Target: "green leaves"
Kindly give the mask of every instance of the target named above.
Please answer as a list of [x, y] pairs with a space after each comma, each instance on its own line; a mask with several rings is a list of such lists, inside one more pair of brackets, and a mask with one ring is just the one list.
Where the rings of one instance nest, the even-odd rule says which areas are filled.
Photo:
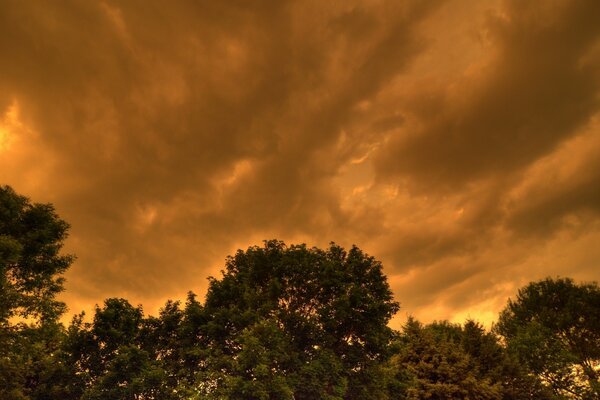
[[60, 276], [72, 264], [73, 256], [59, 254], [67, 234], [68, 224], [59, 218], [50, 204], [31, 204], [27, 198], [17, 195], [9, 186], [0, 187], [0, 294], [0, 324], [7, 324], [10, 316], [31, 317], [40, 322], [44, 320], [56, 320], [65, 310], [65, 305], [54, 298], [63, 289], [63, 280]]
[[600, 396], [600, 378], [597, 368], [600, 362], [600, 288], [595, 284], [576, 284], [570, 279], [547, 279], [532, 283], [520, 290], [515, 301], [510, 301], [501, 314], [496, 330], [506, 341], [509, 350], [533, 373], [541, 377], [558, 395], [569, 398], [590, 399]]
[[[7, 187], [0, 187], [0, 398], [9, 400], [190, 399], [306, 400], [317, 399], [337, 400], [436, 399], [518, 400], [597, 399], [600, 395], [600, 290], [596, 284], [575, 284], [571, 279], [548, 279], [525, 286], [501, 314], [493, 334], [472, 320], [461, 326], [440, 321], [425, 326], [410, 318], [401, 332], [394, 332], [386, 325], [399, 308], [390, 291], [381, 263], [354, 246], [348, 251], [332, 243], [326, 250], [270, 240], [227, 258], [221, 279], [212, 278], [203, 305], [191, 291], [183, 307], [178, 301], [168, 301], [157, 317], [144, 316], [141, 306], [134, 307], [125, 299], [108, 298], [101, 307], [96, 307], [92, 322], [85, 322], [83, 313], [75, 317], [67, 330], [57, 321], [65, 306], [54, 297], [62, 290], [62, 275], [74, 258], [60, 253], [69, 226], [57, 216], [52, 205], [33, 204]], [[26, 321], [12, 324], [11, 317], [22, 317]]]
[[[228, 258], [222, 280], [212, 279], [207, 296], [205, 311], [208, 319], [206, 334], [211, 348], [218, 348], [222, 356], [231, 358], [233, 367], [224, 370], [224, 374], [235, 378], [222, 379], [226, 386], [232, 380], [240, 388], [245, 381], [254, 388], [262, 378], [240, 374], [236, 367], [245, 356], [247, 349], [262, 331], [257, 329], [265, 324], [276, 330], [281, 347], [286, 349], [286, 363], [278, 359], [281, 352], [266, 352], [269, 362], [279, 360], [275, 369], [270, 363], [262, 364], [275, 375], [267, 380], [275, 379], [268, 387], [289, 387], [296, 398], [362, 398], [352, 394], [361, 392], [352, 385], [367, 386], [376, 379], [370, 366], [374, 361], [385, 359], [392, 332], [386, 324], [398, 308], [381, 269], [381, 264], [354, 246], [349, 252], [334, 244], [325, 250], [298, 245], [286, 246], [282, 241], [266, 241], [263, 247], [253, 247]], [[326, 364], [327, 369], [320, 378], [324, 385], [315, 385], [314, 372], [323, 369]], [[270, 392], [269, 396], [280, 396]]]
[[[69, 356], [68, 363], [75, 366], [74, 377], [83, 378], [77, 382], [82, 400], [104, 399], [108, 400], [135, 399], [175, 399], [175, 389], [169, 380], [168, 373], [160, 359], [159, 335], [153, 334], [144, 325], [155, 321], [151, 319], [145, 320], [141, 308], [131, 306], [125, 299], [106, 299], [103, 308], [96, 307], [93, 323], [83, 323], [82, 316], [73, 320], [64, 344], [64, 349]], [[146, 336], [148, 333], [153, 340], [149, 344]]]
[[31, 203], [28, 199], [15, 193], [10, 187], [2, 186], [0, 190], [0, 399], [30, 399], [68, 398], [68, 389], [61, 379], [68, 373], [68, 368], [61, 363], [59, 347], [64, 334], [62, 325], [56, 323], [65, 310], [65, 305], [56, 299], [56, 295], [63, 290], [63, 280], [61, 276], [74, 260], [72, 256], [59, 254], [67, 234], [68, 224], [59, 218], [52, 205]]
[[463, 332], [462, 327], [445, 324], [433, 324], [425, 327], [410, 318], [404, 329], [404, 333], [400, 338], [400, 350], [394, 361], [399, 369], [406, 367], [409, 381], [404, 398], [409, 399], [473, 399], [490, 400], [501, 399], [501, 385], [481, 372], [476, 357], [468, 353], [462, 343], [473, 343], [477, 338], [472, 335], [483, 335], [482, 331], [473, 331]]
[[387, 383], [391, 399], [469, 399], [538, 400], [554, 398], [540, 383], [536, 377], [529, 376], [505, 351], [492, 333], [486, 331], [474, 321], [467, 321], [463, 326], [440, 322], [424, 325], [410, 317], [392, 348], [394, 352], [386, 370], [388, 375]]

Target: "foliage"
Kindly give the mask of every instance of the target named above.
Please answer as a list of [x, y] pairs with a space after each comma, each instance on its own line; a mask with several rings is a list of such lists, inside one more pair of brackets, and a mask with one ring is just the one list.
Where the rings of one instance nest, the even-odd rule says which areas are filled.
[[[325, 250], [298, 245], [288, 246], [279, 241], [266, 241], [263, 247], [252, 247], [228, 258], [222, 280], [212, 279], [204, 308], [207, 318], [206, 333], [209, 347], [231, 361], [219, 369], [227, 376], [218, 381], [227, 387], [232, 382], [248, 381], [256, 382], [256, 376], [241, 376], [235, 371], [248, 346], [264, 343], [264, 339], [252, 335], [264, 334], [265, 325], [281, 349], [266, 355], [274, 383], [268, 398], [280, 398], [287, 390], [274, 388], [289, 388], [296, 399], [313, 398], [362, 398], [372, 390], [359, 390], [373, 385], [377, 380], [372, 364], [385, 359], [392, 332], [387, 323], [398, 308], [383, 274], [381, 264], [354, 246], [349, 252], [334, 244]], [[321, 372], [318, 383], [314, 378], [317, 371]], [[284, 378], [286, 383], [278, 383]], [[284, 350], [286, 355], [281, 359]]]
[[63, 288], [63, 279], [61, 275], [72, 263], [74, 257], [60, 253], [69, 225], [59, 218], [52, 205], [32, 203], [26, 198], [15, 193], [9, 186], [0, 187], [0, 399], [43, 399], [60, 397], [67, 394], [55, 384], [60, 376], [68, 372], [59, 361], [59, 348], [64, 332], [57, 320], [65, 310], [65, 304], [56, 300], [56, 296]]
[[409, 319], [400, 338], [400, 350], [393, 362], [399, 369], [406, 368], [409, 381], [405, 393], [398, 398], [413, 399], [468, 399], [497, 400], [501, 399], [501, 387], [480, 371], [476, 362], [465, 350], [461, 345], [462, 333], [461, 328], [445, 324], [436, 324], [425, 327], [413, 319]]
[[400, 306], [394, 300], [380, 263], [354, 246], [348, 251], [334, 244], [323, 250], [271, 240], [228, 257], [221, 279], [212, 278], [203, 304], [190, 292], [184, 305], [177, 301], [168, 301], [156, 317], [145, 316], [141, 306], [134, 307], [125, 299], [110, 298], [96, 308], [92, 320], [86, 323], [84, 314], [76, 315], [67, 330], [58, 320], [66, 307], [55, 298], [62, 289], [62, 275], [74, 258], [60, 253], [69, 226], [56, 215], [52, 205], [33, 204], [6, 186], [0, 189], [0, 398], [8, 400], [215, 399], [280, 400], [421, 399], [522, 400], [599, 399], [600, 331], [600, 290], [596, 284], [575, 284], [571, 279], [546, 280], [529, 284], [506, 306], [493, 333], [471, 320], [462, 325], [440, 322], [424, 325], [410, 318], [401, 332], [394, 332], [386, 325]]
[[435, 322], [429, 325], [424, 325], [410, 317], [394, 345], [395, 353], [388, 365], [388, 386], [392, 399], [478, 399], [530, 400], [552, 399], [551, 395], [540, 383], [538, 379], [529, 376], [515, 364], [493, 334], [485, 331], [481, 325], [473, 321], [467, 321], [463, 326], [442, 322]]
[[532, 373], [541, 377], [553, 390], [556, 394], [567, 398], [588, 399], [596, 399], [600, 397], [600, 289], [595, 283], [577, 285], [570, 279], [548, 279], [534, 282], [519, 290], [516, 300], [510, 300], [500, 315], [496, 330], [505, 339], [509, 349]]
[[69, 267], [73, 260], [72, 256], [59, 254], [67, 234], [68, 224], [59, 218], [50, 204], [31, 204], [27, 198], [18, 195], [9, 187], [0, 187], [0, 324], [6, 325], [12, 316], [32, 317], [42, 320], [56, 320], [65, 310], [65, 305], [55, 299], [56, 294], [63, 290], [63, 278], [59, 276]]
[[75, 376], [79, 378], [78, 382], [82, 400], [161, 399], [175, 398], [173, 389], [166, 385], [166, 374], [155, 354], [142, 348], [140, 335], [144, 318], [141, 307], [133, 307], [125, 299], [106, 299], [103, 309], [97, 306], [93, 323], [83, 323], [83, 316], [76, 317], [70, 327], [64, 349], [70, 356], [69, 362], [76, 367]]

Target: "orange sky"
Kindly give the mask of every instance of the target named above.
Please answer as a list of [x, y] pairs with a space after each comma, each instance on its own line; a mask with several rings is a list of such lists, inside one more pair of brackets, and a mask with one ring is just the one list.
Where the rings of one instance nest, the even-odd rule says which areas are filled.
[[208, 275], [218, 275], [227, 255], [270, 238], [325, 247], [330, 240], [346, 246], [355, 244], [383, 262], [388, 279], [401, 306], [395, 327], [410, 313], [421, 320], [478, 318], [488, 324], [521, 284], [548, 276], [568, 276], [584, 281], [600, 280], [600, 5], [599, 1], [373, 1], [330, 2], [240, 1], [63, 1], [41, 2], [5, 1], [0, 5], [0, 182], [39, 202], [51, 202], [72, 226], [66, 249], [79, 257], [67, 274], [66, 292], [61, 296], [73, 313], [89, 309], [107, 297], [122, 296], [154, 313], [167, 298], [182, 298], [189, 289], [204, 294]]

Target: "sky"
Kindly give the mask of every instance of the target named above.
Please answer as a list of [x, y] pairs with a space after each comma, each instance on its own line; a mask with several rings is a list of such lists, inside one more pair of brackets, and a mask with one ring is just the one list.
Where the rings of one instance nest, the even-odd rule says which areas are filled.
[[488, 325], [522, 285], [551, 275], [590, 281], [600, 280], [600, 2], [594, 0], [559, 1], [400, 0], [342, 1], [25, 1], [9, 0], [0, 2], [0, 181], [36, 202], [51, 202], [72, 227], [64, 249], [78, 258], [66, 274], [66, 290], [60, 297], [73, 313], [91, 309], [108, 297], [124, 297], [153, 315], [167, 299], [182, 299], [189, 289], [203, 296], [210, 276], [219, 276], [226, 256], [271, 238], [325, 248], [332, 241], [349, 248], [353, 243], [382, 262], [388, 281], [402, 308], [390, 325], [397, 328], [409, 314], [423, 321], [476, 319]]

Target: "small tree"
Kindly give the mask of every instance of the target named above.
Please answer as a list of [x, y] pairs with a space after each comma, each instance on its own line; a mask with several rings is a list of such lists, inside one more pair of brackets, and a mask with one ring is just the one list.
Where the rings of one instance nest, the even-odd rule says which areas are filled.
[[486, 331], [481, 325], [473, 321], [467, 321], [463, 326], [439, 321], [425, 326], [410, 317], [393, 346], [394, 352], [386, 370], [388, 378], [386, 383], [392, 399], [446, 399], [549, 400], [554, 398], [536, 377], [531, 377], [515, 362], [498, 342], [496, 335]]
[[[446, 323], [436, 323], [425, 326], [410, 317], [397, 343], [398, 351], [391, 361], [393, 367], [394, 379], [400, 381], [394, 385], [401, 389], [394, 394], [392, 398], [403, 399], [466, 399], [495, 400], [502, 400], [502, 388], [500, 382], [494, 382], [487, 374], [483, 373], [475, 358], [470, 355], [465, 349], [465, 345], [474, 347], [474, 341], [478, 339], [477, 347], [481, 344], [478, 338], [471, 334], [465, 334], [460, 326]], [[397, 384], [404, 382], [402, 386]]]
[[157, 358], [156, 349], [160, 344], [154, 343], [150, 348], [143, 348], [146, 340], [142, 335], [148, 333], [142, 328], [145, 322], [141, 307], [134, 307], [124, 299], [111, 298], [106, 300], [102, 308], [96, 307], [93, 323], [84, 323], [81, 315], [75, 317], [69, 329], [64, 348], [68, 356], [66, 361], [75, 367], [73, 376], [77, 378], [72, 380], [78, 385], [77, 390], [83, 400], [119, 400], [156, 399], [167, 400], [176, 398], [173, 387], [169, 386], [167, 374]]

